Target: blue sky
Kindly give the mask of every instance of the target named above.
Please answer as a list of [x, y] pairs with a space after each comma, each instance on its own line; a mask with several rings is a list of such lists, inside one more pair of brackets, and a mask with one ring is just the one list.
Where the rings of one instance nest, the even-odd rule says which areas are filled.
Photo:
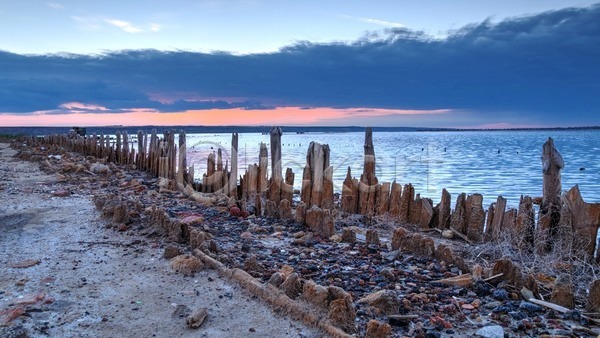
[[258, 119], [260, 123], [289, 121], [284, 115], [301, 112], [307, 119], [292, 120], [294, 124], [431, 126], [436, 127], [574, 126], [600, 124], [598, 115], [600, 83], [600, 7], [593, 1], [395, 1], [88, 1], [0, 1], [0, 124], [59, 124], [76, 119], [89, 123], [114, 124], [129, 115], [128, 123], [159, 124], [170, 120], [164, 115], [181, 116], [181, 124], [207, 124], [228, 112], [237, 118], [223, 124], [246, 124]]

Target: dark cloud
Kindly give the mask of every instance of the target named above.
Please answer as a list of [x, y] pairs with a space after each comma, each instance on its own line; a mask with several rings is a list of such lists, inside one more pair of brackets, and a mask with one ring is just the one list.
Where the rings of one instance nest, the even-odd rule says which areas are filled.
[[[380, 34], [371, 34], [353, 43], [318, 44], [301, 42], [275, 53], [238, 56], [225, 53], [166, 52], [150, 50], [116, 52], [98, 56], [62, 55], [22, 56], [0, 51], [0, 112], [26, 112], [56, 109], [61, 103], [74, 101], [102, 105], [113, 111], [130, 108], [144, 108], [168, 111], [193, 109], [232, 108], [262, 109], [280, 105], [310, 107], [362, 107], [408, 109], [456, 109], [489, 118], [491, 123], [504, 119], [518, 118], [521, 123], [531, 124], [548, 122], [551, 117], [554, 124], [596, 124], [600, 97], [600, 5], [586, 8], [571, 8], [493, 23], [489, 20], [454, 31], [446, 39], [435, 39], [421, 32], [404, 29], [392, 29]], [[157, 93], [164, 97], [178, 97], [170, 103], [162, 103], [150, 98]]]

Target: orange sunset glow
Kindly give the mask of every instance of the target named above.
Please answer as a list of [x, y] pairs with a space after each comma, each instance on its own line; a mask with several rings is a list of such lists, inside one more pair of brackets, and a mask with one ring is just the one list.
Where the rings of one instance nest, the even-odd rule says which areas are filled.
[[67, 111], [39, 112], [28, 115], [6, 114], [0, 115], [0, 124], [7, 126], [67, 126], [76, 125], [95, 126], [118, 125], [204, 125], [208, 126], [231, 125], [262, 125], [269, 124], [292, 125], [305, 125], [318, 124], [322, 125], [335, 124], [339, 125], [348, 119], [357, 120], [364, 120], [367, 125], [370, 118], [391, 116], [432, 115], [446, 114], [452, 111], [446, 109], [432, 110], [407, 110], [387, 109], [353, 108], [348, 109], [284, 107], [266, 110], [227, 109], [194, 110], [168, 113], [145, 109], [129, 110], [125, 112], [110, 114], [105, 107], [72, 103], [61, 105], [62, 109], [72, 109]]

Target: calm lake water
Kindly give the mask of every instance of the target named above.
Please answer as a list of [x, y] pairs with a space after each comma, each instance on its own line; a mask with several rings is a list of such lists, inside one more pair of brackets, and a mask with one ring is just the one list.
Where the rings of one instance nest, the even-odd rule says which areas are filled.
[[[443, 187], [451, 193], [453, 201], [459, 193], [481, 193], [484, 197], [484, 206], [488, 205], [501, 195], [508, 199], [509, 205], [516, 206], [521, 195], [542, 196], [542, 184], [541, 157], [543, 143], [550, 137], [554, 138], [555, 145], [563, 157], [565, 164], [562, 174], [563, 190], [567, 190], [575, 184], [579, 185], [583, 198], [588, 202], [600, 202], [600, 130], [586, 130], [582, 131], [501, 131], [453, 132], [375, 132], [373, 136], [376, 158], [376, 173], [380, 182], [397, 180], [400, 184], [412, 183], [417, 193], [439, 202]], [[285, 129], [282, 138], [282, 168], [291, 167], [296, 175], [295, 186], [299, 189], [307, 151], [310, 141], [329, 144], [331, 151], [330, 156], [331, 164], [334, 168], [334, 189], [340, 193], [347, 167], [351, 167], [353, 176], [359, 178], [363, 168], [364, 133], [324, 133], [286, 134]], [[188, 164], [195, 164], [197, 180], [206, 172], [206, 159], [209, 153], [222, 149], [224, 160], [228, 160], [231, 147], [231, 134], [189, 134], [187, 138]], [[269, 144], [269, 135], [239, 133], [238, 174], [242, 174], [247, 166], [258, 162], [259, 146], [261, 142]]]

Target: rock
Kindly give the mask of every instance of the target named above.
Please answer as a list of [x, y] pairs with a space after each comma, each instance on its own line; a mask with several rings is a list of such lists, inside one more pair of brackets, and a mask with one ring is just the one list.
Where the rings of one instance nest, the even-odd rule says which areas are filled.
[[234, 206], [229, 209], [230, 216], [236, 217], [240, 217], [241, 215], [241, 209], [239, 207], [235, 206]]
[[504, 338], [504, 330], [502, 326], [496, 325], [491, 325], [482, 328], [475, 333], [475, 336], [487, 338]]
[[401, 303], [397, 296], [395, 292], [390, 290], [382, 290], [368, 295], [358, 300], [357, 303], [362, 304], [366, 304], [370, 307], [374, 308], [376, 312], [388, 315], [391, 314], [395, 314], [399, 312], [399, 308]]
[[589, 297], [587, 302], [586, 309], [589, 312], [600, 312], [600, 279], [597, 279], [591, 283], [589, 290]]
[[303, 299], [319, 308], [326, 310], [328, 307], [328, 302], [329, 294], [327, 288], [317, 284], [311, 280], [304, 283], [302, 295]]
[[570, 276], [566, 274], [562, 274], [555, 281], [550, 301], [555, 304], [563, 306], [572, 310], [575, 306], [573, 286]]
[[127, 231], [128, 229], [127, 225], [123, 223], [119, 224], [118, 223], [117, 230], [117, 231], [122, 232]]
[[452, 239], [454, 238], [454, 234], [452, 230], [448, 229], [444, 230], [443, 230], [441, 234], [443, 238]]
[[204, 263], [198, 258], [194, 256], [188, 255], [179, 255], [174, 258], [171, 262], [171, 267], [176, 271], [185, 275], [193, 276], [196, 273], [200, 271], [204, 268]]
[[400, 255], [400, 250], [395, 250], [381, 254], [383, 257], [384, 258], [389, 261], [393, 261], [397, 259]]
[[300, 279], [297, 273], [291, 273], [279, 287], [289, 298], [294, 299], [302, 292], [302, 286], [300, 280]]
[[380, 271], [380, 275], [390, 281], [395, 281], [396, 278], [394, 274], [390, 268], [384, 268]]
[[366, 244], [369, 245], [373, 244], [378, 246], [381, 244], [380, 241], [378, 233], [376, 230], [369, 229], [366, 233]]
[[104, 175], [108, 175], [113, 173], [112, 172], [108, 166], [100, 163], [93, 163], [90, 167], [90, 171], [96, 174]]
[[249, 273], [254, 272], [262, 272], [263, 268], [258, 264], [256, 255], [253, 255], [247, 259], [244, 263], [243, 266], [243, 270]]
[[54, 197], [66, 197], [70, 195], [70, 192], [68, 190], [62, 189], [56, 190], [53, 194]]
[[351, 243], [351, 244], [356, 242], [356, 233], [353, 229], [349, 229], [347, 228], [342, 230], [342, 239], [341, 241], [345, 243]]
[[493, 298], [497, 300], [506, 300], [509, 298], [509, 294], [508, 293], [505, 289], [500, 288], [493, 291]]
[[208, 314], [208, 312], [206, 308], [202, 308], [202, 309], [197, 310], [189, 316], [186, 319], [186, 323], [188, 327], [192, 329], [196, 329], [200, 327], [204, 322]]
[[366, 331], [365, 338], [385, 338], [390, 336], [391, 334], [391, 326], [388, 324], [381, 323], [376, 320], [370, 320], [367, 324], [367, 329]]
[[282, 272], [276, 272], [272, 274], [268, 282], [270, 284], [276, 287], [278, 287], [284, 282], [285, 278]]
[[534, 304], [524, 300], [523, 299], [519, 305], [519, 309], [524, 310], [530, 313], [542, 312], [544, 309], [544, 308], [536, 304]]
[[191, 215], [184, 217], [180, 222], [189, 226], [198, 226], [202, 224], [204, 220], [205, 219], [201, 216], [197, 215]]
[[171, 259], [182, 254], [181, 250], [175, 246], [169, 245], [165, 248], [164, 254], [163, 252], [163, 257], [167, 259]]

